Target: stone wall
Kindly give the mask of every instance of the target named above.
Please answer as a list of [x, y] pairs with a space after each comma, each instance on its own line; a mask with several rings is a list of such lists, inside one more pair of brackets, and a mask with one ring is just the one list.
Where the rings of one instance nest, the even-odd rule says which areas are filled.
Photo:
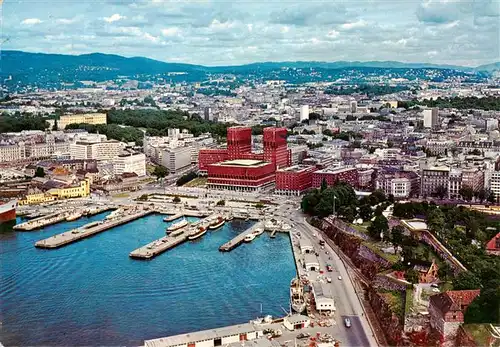
[[405, 291], [407, 286], [406, 284], [400, 283], [395, 280], [393, 280], [385, 275], [379, 274], [377, 274], [373, 280], [372, 285], [373, 287], [378, 288], [382, 288], [386, 289], [391, 290]]

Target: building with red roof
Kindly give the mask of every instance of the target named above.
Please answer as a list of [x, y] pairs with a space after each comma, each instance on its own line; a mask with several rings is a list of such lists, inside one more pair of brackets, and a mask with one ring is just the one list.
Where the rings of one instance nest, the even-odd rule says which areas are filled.
[[500, 232], [494, 236], [486, 245], [486, 252], [493, 255], [500, 255]]
[[436, 295], [431, 296], [429, 302], [430, 325], [441, 335], [442, 342], [454, 341], [458, 330], [460, 326], [464, 321], [464, 316], [468, 307], [476, 297], [480, 294], [480, 290], [469, 290], [449, 291]]

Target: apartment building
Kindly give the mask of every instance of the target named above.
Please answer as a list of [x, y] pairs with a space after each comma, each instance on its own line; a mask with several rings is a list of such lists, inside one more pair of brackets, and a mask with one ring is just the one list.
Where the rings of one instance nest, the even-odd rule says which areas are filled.
[[59, 129], [64, 129], [70, 124], [81, 124], [81, 123], [97, 125], [98, 124], [107, 124], [106, 114], [102, 113], [93, 113], [91, 114], [83, 114], [65, 115], [61, 116], [57, 123]]
[[26, 157], [25, 145], [24, 142], [20, 142], [16, 144], [0, 144], [0, 163], [5, 162], [11, 162], [25, 159]]
[[70, 144], [69, 149], [71, 159], [85, 159], [108, 160], [112, 160], [117, 157], [120, 153], [122, 149], [122, 145], [119, 141], [113, 140], [98, 142], [78, 142]]
[[431, 167], [422, 169], [421, 180], [421, 196], [426, 197], [435, 195], [440, 189], [444, 189], [446, 192], [446, 196], [448, 193], [448, 189], [450, 172], [450, 168], [446, 166], [435, 166]]

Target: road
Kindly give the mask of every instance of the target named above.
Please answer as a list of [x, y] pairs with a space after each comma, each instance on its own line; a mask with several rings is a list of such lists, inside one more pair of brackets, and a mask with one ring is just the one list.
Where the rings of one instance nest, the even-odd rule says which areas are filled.
[[[280, 206], [276, 212], [277, 215], [291, 219], [295, 225], [295, 230], [300, 233], [300, 237], [306, 237], [310, 239], [315, 249], [319, 254], [318, 259], [321, 268], [325, 271], [324, 275], [321, 275], [317, 272], [307, 272], [309, 280], [317, 280], [319, 276], [325, 276], [330, 277], [333, 281], [329, 284], [334, 295], [336, 310], [334, 317], [336, 324], [331, 327], [327, 328], [329, 333], [335, 338], [341, 341], [341, 345], [353, 346], [357, 347], [362, 346], [378, 346], [370, 326], [366, 318], [360, 301], [357, 295], [353, 284], [344, 263], [341, 259], [326, 242], [323, 250], [319, 244], [321, 238], [317, 230], [306, 222], [304, 216], [300, 210], [284, 204]], [[351, 322], [351, 328], [345, 327], [344, 320], [347, 316]], [[333, 266], [333, 272], [326, 272], [326, 265], [329, 264]], [[296, 233], [292, 233], [292, 242], [296, 242]]]

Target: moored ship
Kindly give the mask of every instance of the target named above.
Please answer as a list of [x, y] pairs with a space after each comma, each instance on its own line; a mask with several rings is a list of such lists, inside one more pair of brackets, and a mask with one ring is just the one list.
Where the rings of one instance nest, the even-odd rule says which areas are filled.
[[290, 289], [290, 303], [292, 310], [298, 313], [302, 313], [306, 308], [306, 303], [304, 295], [304, 290], [300, 280], [301, 279], [295, 278], [291, 280]]
[[244, 242], [248, 242], [246, 243], [253, 241], [255, 239], [256, 235], [253, 233], [248, 234], [244, 239]]
[[16, 219], [16, 215], [17, 201], [15, 200], [9, 200], [11, 201], [5, 202], [0, 201], [0, 223], [8, 222], [9, 221], [14, 220]]
[[193, 231], [189, 234], [188, 238], [189, 240], [193, 240], [198, 238], [202, 236], [207, 232], [207, 228], [204, 226], [199, 226]]
[[177, 230], [183, 228], [189, 224], [187, 220], [183, 218], [181, 221], [174, 223], [169, 227], [167, 228], [167, 232], [169, 232]]
[[66, 218], [66, 221], [72, 221], [76, 220], [81, 217], [82, 217], [82, 213], [77, 212], [69, 214]]
[[209, 229], [216, 229], [222, 226], [225, 222], [224, 218], [220, 216], [218, 216], [216, 220], [209, 225]]

